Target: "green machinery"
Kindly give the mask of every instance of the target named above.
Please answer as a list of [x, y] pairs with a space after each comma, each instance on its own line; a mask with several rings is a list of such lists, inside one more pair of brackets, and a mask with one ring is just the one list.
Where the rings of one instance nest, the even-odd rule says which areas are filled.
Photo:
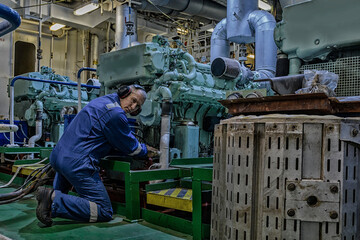
[[[64, 129], [64, 116], [78, 113], [77, 112], [78, 93], [76, 86], [70, 86], [66, 85], [54, 84], [47, 82], [25, 81], [17, 81], [14, 86], [14, 116], [22, 120], [26, 120], [29, 127], [36, 127], [37, 112], [41, 109], [42, 125], [42, 135], [45, 136], [46, 146], [51, 146], [58, 141], [62, 134]], [[69, 77], [56, 74], [54, 72], [51, 68], [43, 66], [40, 72], [32, 72], [21, 75], [30, 78], [76, 84], [76, 82], [70, 80]], [[91, 100], [97, 97], [100, 91], [96, 89], [83, 89], [81, 92], [81, 96], [83, 107]], [[94, 78], [88, 81], [96, 81]]]
[[146, 142], [158, 147], [161, 138], [160, 133], [162, 106], [165, 101], [172, 101], [172, 111], [170, 137], [170, 159], [178, 157], [186, 158], [197, 157], [205, 157], [212, 154], [213, 127], [221, 119], [227, 116], [226, 109], [217, 101], [226, 98], [226, 92], [236, 89], [237, 83], [241, 80], [241, 76], [236, 79], [223, 79], [212, 77], [210, 65], [197, 63], [189, 53], [178, 48], [170, 48], [167, 40], [157, 35], [153, 41], [101, 55], [97, 71], [102, 88], [105, 94], [113, 92], [121, 85], [136, 83], [145, 87], [148, 92], [148, 97], [139, 118], [143, 131], [142, 136]]
[[360, 10], [360, 3], [356, 0], [350, 0], [345, 3], [341, 1], [313, 0], [302, 0], [296, 1], [281, 0], [283, 11], [283, 20], [277, 24], [274, 34], [275, 41], [279, 49], [283, 52], [287, 54], [290, 61], [290, 74], [298, 74], [303, 61], [308, 62], [317, 58], [325, 62], [338, 57], [330, 53], [340, 52], [350, 47], [359, 47], [360, 33], [354, 30], [354, 23], [359, 21], [358, 13]]

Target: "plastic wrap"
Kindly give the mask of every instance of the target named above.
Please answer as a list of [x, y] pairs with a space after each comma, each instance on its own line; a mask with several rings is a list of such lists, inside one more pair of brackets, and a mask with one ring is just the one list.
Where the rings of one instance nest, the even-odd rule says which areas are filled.
[[320, 70], [322, 71], [316, 70], [305, 70], [304, 73], [303, 88], [300, 89], [295, 92], [296, 94], [309, 93], [324, 93], [328, 96], [330, 97], [334, 97], [336, 96], [335, 92], [334, 92], [338, 82], [339, 78], [337, 74], [331, 72]]

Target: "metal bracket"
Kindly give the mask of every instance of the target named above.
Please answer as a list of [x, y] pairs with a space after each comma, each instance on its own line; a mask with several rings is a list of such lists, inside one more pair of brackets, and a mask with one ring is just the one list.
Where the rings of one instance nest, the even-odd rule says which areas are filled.
[[355, 120], [347, 119], [343, 121], [342, 121], [341, 125], [340, 140], [353, 143], [359, 145], [360, 145], [360, 120]]
[[300, 181], [287, 181], [286, 184], [285, 218], [289, 219], [313, 222], [339, 222], [340, 216], [340, 186], [339, 182], [326, 182], [314, 180], [304, 180]]

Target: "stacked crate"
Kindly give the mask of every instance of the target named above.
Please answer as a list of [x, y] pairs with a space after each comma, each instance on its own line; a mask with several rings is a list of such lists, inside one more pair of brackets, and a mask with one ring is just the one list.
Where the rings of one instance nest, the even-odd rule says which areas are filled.
[[359, 127], [360, 120], [349, 120], [333, 116], [281, 115], [269, 115], [265, 116], [239, 116], [221, 122], [215, 129], [211, 232], [211, 240], [229, 239], [242, 240], [250, 239], [281, 240], [343, 239], [351, 240], [360, 239], [360, 233], [356, 230], [360, 227], [359, 202], [359, 144], [360, 140]]

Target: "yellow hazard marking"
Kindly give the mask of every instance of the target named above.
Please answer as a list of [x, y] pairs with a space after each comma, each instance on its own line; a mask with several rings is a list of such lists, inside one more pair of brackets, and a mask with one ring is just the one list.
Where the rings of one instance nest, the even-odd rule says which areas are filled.
[[12, 168], [12, 172], [16, 172], [18, 167], [22, 167], [20, 171], [20, 174], [26, 175], [30, 175], [33, 171], [39, 168], [44, 167], [44, 164], [37, 164], [35, 165], [29, 166], [17, 165], [13, 165]]
[[[175, 209], [190, 212], [192, 212], [193, 208], [192, 207], [192, 190], [190, 189], [174, 188], [176, 189], [167, 189], [159, 191], [152, 191], [147, 193], [147, 203], [150, 204], [163, 207]], [[187, 192], [184, 194], [185, 190]]]

